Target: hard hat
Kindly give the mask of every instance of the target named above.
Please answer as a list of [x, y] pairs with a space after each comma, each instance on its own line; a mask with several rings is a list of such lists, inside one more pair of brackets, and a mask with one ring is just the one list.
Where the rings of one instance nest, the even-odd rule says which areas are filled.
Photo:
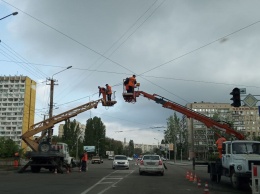
[[108, 86], [108, 84], [105, 85]]
[[136, 75], [133, 75], [133, 77], [136, 77]]

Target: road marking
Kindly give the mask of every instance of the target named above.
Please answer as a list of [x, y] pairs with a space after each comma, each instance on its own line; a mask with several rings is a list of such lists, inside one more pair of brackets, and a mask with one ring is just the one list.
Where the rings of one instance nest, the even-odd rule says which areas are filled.
[[[106, 188], [96, 193], [98, 194], [102, 194], [106, 191], [110, 189], [112, 187], [116, 187], [116, 184], [134, 172], [134, 170], [125, 171], [125, 173], [122, 173], [122, 171], [119, 171], [117, 170], [113, 172], [104, 177], [92, 186], [86, 190], [81, 193], [82, 194], [86, 194], [88, 193], [95, 188], [99, 187], [97, 186], [104, 184], [102, 185], [107, 184], [108, 186]], [[115, 182], [108, 182], [104, 180], [115, 180]], [[122, 174], [122, 176], [117, 176], [113, 174], [117, 174], [115, 173]]]

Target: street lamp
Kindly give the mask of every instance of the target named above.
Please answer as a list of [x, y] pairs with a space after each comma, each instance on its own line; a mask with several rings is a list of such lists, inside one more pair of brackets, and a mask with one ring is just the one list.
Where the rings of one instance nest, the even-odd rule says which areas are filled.
[[72, 66], [68, 66], [67, 68], [60, 71], [52, 75], [52, 80], [53, 78], [53, 76], [68, 69], [72, 68]]
[[50, 82], [51, 80], [50, 86], [51, 86], [50, 89], [50, 105], [49, 114], [49, 118], [51, 118], [53, 113], [53, 100], [54, 86], [54, 82], [57, 81], [53, 79], [53, 76], [58, 74], [59, 73], [60, 73], [66, 70], [71, 68], [73, 66], [68, 66], [67, 68], [60, 71], [54, 74], [53, 74], [51, 79], [49, 77]]
[[0, 18], [0, 20], [1, 20], [8, 17], [12, 15], [17, 15], [19, 13], [17, 12], [13, 12], [13, 13], [6, 16], [2, 18]]
[[98, 157], [99, 155], [99, 144], [101, 139], [105, 139], [104, 138], [100, 138], [98, 141]]
[[[169, 160], [170, 160], [170, 147], [169, 134], [167, 134], [167, 130], [164, 130], [164, 134], [165, 146], [166, 144], [166, 140], [168, 144]], [[167, 153], [166, 156], [167, 158]]]
[[158, 141], [158, 149], [159, 147], [159, 140], [157, 138], [153, 138]]
[[83, 131], [83, 128], [81, 128], [82, 130], [79, 130], [79, 133], [77, 134], [78, 136], [77, 135], [76, 149], [76, 160], [78, 160], [78, 142], [81, 137], [82, 137]]
[[[51, 80], [50, 78], [48, 79], [51, 83], [50, 84], [50, 106], [49, 113], [49, 117], [50, 119], [53, 115], [53, 97], [54, 89], [54, 85], [55, 79], [54, 81], [53, 76], [59, 73], [71, 68], [73, 66], [68, 66], [67, 68], [62, 70], [63, 71], [56, 72], [58, 73], [53, 74]], [[51, 140], [51, 136], [53, 132], [52, 133], [52, 129], [48, 129], [48, 139]]]

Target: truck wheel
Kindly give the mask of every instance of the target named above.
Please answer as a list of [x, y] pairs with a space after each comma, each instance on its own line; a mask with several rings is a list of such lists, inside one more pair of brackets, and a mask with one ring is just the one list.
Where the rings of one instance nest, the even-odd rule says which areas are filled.
[[230, 179], [232, 184], [233, 188], [238, 189], [240, 188], [240, 179], [239, 178], [234, 171], [234, 169], [231, 173]]
[[217, 175], [216, 175], [212, 173], [210, 173], [210, 180], [214, 182], [217, 180]]

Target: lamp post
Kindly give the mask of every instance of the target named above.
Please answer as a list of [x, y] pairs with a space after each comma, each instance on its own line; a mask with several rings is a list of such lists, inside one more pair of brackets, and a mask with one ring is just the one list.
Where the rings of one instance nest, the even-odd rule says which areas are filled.
[[[53, 100], [54, 86], [54, 82], [57, 81], [53, 79], [53, 76], [66, 70], [71, 68], [73, 66], [68, 66], [67, 68], [60, 71], [52, 75], [52, 78], [47, 79], [50, 81], [50, 82], [51, 83], [46, 85], [50, 85], [50, 106], [49, 113], [49, 117], [50, 119], [53, 115]], [[52, 133], [53, 133], [51, 129], [48, 129], [48, 138], [50, 141], [51, 137]]]
[[100, 151], [99, 144], [101, 139], [105, 139], [104, 138], [100, 138], [98, 141], [98, 157], [99, 155], [99, 149]]
[[159, 140], [157, 138], [153, 138], [158, 141], [158, 149], [159, 147]]
[[18, 14], [18, 12], [13, 12], [13, 13], [1, 18], [0, 19], [1, 20], [8, 17], [12, 15], [14, 15], [14, 16]]
[[[77, 135], [76, 149], [76, 160], [78, 160], [78, 142], [81, 137], [82, 137], [83, 132], [81, 129], [78, 134], [77, 133], [78, 137]], [[82, 129], [84, 128], [80, 128]]]

